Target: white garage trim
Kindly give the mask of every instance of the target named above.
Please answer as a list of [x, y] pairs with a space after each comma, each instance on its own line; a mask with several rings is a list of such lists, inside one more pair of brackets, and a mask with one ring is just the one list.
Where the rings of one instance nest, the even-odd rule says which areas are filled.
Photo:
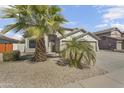
[[[93, 47], [95, 51], [99, 51], [98, 44], [98, 42], [94, 41], [88, 41]], [[60, 47], [61, 45], [60, 50], [61, 50], [65, 48], [66, 47], [65, 43], [66, 45], [66, 42], [71, 42], [69, 41], [61, 41]], [[84, 41], [79, 41], [82, 42], [86, 42]], [[93, 44], [94, 42], [94, 46]]]

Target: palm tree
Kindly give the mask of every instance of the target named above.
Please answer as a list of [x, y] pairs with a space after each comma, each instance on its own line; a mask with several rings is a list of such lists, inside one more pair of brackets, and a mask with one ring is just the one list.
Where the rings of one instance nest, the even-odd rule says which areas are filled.
[[62, 57], [63, 58], [67, 61], [68, 61], [70, 66], [79, 67], [77, 68], [82, 68], [82, 64], [90, 65], [94, 65], [96, 61], [95, 55], [95, 51], [94, 51], [92, 46], [91, 46], [89, 42], [85, 41], [85, 40], [81, 42], [82, 41], [76, 41], [78, 40], [74, 39], [73, 40], [66, 43], [66, 48], [63, 49], [60, 53], [60, 54]]
[[58, 32], [61, 34], [62, 34], [63, 30], [61, 26], [66, 21], [62, 15], [61, 14], [61, 9], [57, 6], [53, 6], [35, 5], [13, 5], [15, 6], [10, 6], [6, 8], [4, 8], [2, 12], [4, 14], [2, 18], [15, 19], [15, 23], [7, 25], [2, 32], [2, 33], [6, 33], [11, 30], [16, 31], [14, 32], [23, 31], [26, 36], [31, 37], [33, 37], [32, 36], [36, 38], [36, 45], [35, 52], [33, 60], [34, 61], [39, 62], [48, 60], [47, 59], [46, 50], [45, 45], [44, 36], [50, 34], [52, 34]]

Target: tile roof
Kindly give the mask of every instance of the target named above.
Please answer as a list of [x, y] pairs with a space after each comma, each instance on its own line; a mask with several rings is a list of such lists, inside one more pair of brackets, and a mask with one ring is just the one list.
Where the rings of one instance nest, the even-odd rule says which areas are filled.
[[20, 41], [12, 38], [10, 38], [0, 33], [0, 38], [1, 42], [0, 43], [18, 43]]
[[116, 37], [106, 36], [104, 37], [112, 38], [118, 40], [124, 40], [124, 37]]
[[74, 31], [75, 30], [79, 30], [84, 32], [88, 32], [87, 31], [81, 28], [82, 29], [76, 28], [62, 28], [65, 30]]
[[74, 34], [82, 31], [82, 32], [86, 33], [87, 32], [83, 29], [69, 29], [71, 28], [67, 29], [69, 28], [63, 28], [66, 30], [69, 30], [73, 31], [69, 33], [64, 35], [64, 36], [59, 37], [59, 39], [62, 39], [66, 37], [70, 36]]
[[98, 40], [99, 40], [101, 39], [94, 34], [89, 32], [87, 32], [75, 38], [76, 39], [78, 39], [87, 35], [89, 35], [93, 37]]
[[110, 32], [114, 30], [116, 30], [120, 32], [121, 33], [122, 33], [117, 27], [114, 27], [110, 28], [102, 30], [95, 32], [93, 33], [96, 34], [100, 34]]

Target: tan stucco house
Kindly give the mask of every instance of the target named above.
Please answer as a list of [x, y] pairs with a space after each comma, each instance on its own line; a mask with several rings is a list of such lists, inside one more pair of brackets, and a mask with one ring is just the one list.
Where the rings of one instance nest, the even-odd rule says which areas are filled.
[[[78, 41], [82, 41], [86, 40], [86, 41], [90, 42], [90, 43], [93, 47], [95, 51], [99, 51], [98, 42], [99, 38], [95, 35], [93, 33], [87, 32], [87, 31], [83, 29], [79, 29], [75, 28], [75, 29], [68, 28], [64, 28], [65, 32], [64, 30], [64, 34], [62, 37], [60, 34], [56, 33], [56, 35], [53, 35], [45, 36], [45, 41], [46, 49], [47, 53], [52, 53], [56, 52], [55, 53], [61, 50], [66, 47], [66, 43], [70, 41], [74, 38], [78, 40]], [[26, 44], [25, 42], [26, 49], [26, 52], [34, 52], [35, 46], [35, 40], [32, 38], [26, 38], [25, 40]]]
[[74, 38], [78, 40], [76, 41], [84, 41], [85, 40], [89, 42], [93, 47], [95, 51], [99, 51], [98, 42], [99, 38], [93, 34], [89, 32], [85, 31], [87, 30], [81, 29], [72, 29], [72, 31], [64, 35], [64, 37], [59, 37], [60, 39], [60, 50], [61, 50], [66, 47], [65, 44], [66, 46], [66, 42], [68, 42], [72, 40]]
[[113, 27], [113, 28], [106, 29], [99, 31], [95, 32], [94, 34], [100, 38], [99, 43], [100, 44], [98, 44], [100, 49], [113, 50], [120, 50], [124, 49], [124, 35], [117, 27]]

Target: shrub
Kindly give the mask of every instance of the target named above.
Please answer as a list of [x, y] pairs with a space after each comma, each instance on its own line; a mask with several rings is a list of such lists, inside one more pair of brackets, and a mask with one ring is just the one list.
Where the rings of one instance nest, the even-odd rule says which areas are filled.
[[20, 56], [20, 51], [16, 51], [18, 50], [12, 52], [13, 58], [13, 60], [19, 60]]
[[89, 42], [85, 41], [81, 42], [74, 39], [71, 41], [66, 43], [66, 48], [61, 51], [60, 54], [63, 59], [69, 62], [69, 65], [72, 66], [79, 68], [82, 68], [82, 65], [94, 65], [96, 61], [95, 51], [94, 51], [92, 46], [91, 46]]
[[3, 61], [12, 61], [13, 59], [12, 53], [10, 52], [4, 52], [3, 55]]
[[20, 51], [15, 50], [17, 51], [8, 52], [4, 52], [3, 55], [3, 60], [6, 61], [12, 61], [19, 60], [20, 56]]

